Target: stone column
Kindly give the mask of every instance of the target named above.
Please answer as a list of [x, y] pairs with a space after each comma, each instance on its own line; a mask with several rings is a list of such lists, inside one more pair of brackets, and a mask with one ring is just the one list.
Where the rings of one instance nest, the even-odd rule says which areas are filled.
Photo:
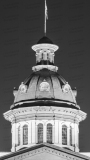
[[32, 144], [35, 143], [35, 120], [32, 120], [31, 127], [32, 137], [31, 135]]
[[28, 127], [28, 144], [31, 144], [31, 122], [30, 120]]
[[61, 146], [62, 142], [62, 128], [61, 121], [59, 121], [59, 143]]
[[35, 143], [38, 143], [38, 136], [37, 129], [37, 125], [35, 121]]
[[24, 145], [23, 144], [23, 126], [20, 126], [20, 146]]
[[55, 120], [55, 131], [54, 134], [55, 132], [54, 138], [55, 136], [55, 142], [57, 145], [58, 141], [58, 122], [59, 121]]
[[43, 142], [46, 142], [47, 140], [46, 127], [48, 125], [44, 124], [43, 127]]
[[15, 137], [16, 129], [16, 124], [15, 123], [13, 124], [12, 125], [11, 131], [12, 135], [12, 146], [11, 151], [14, 152], [15, 152], [16, 148], [15, 150], [16, 146], [16, 135]]
[[18, 145], [18, 129], [19, 125], [17, 124], [16, 123], [15, 130], [15, 143], [17, 147]]
[[69, 147], [70, 143], [70, 127], [71, 126], [67, 125], [67, 144]]

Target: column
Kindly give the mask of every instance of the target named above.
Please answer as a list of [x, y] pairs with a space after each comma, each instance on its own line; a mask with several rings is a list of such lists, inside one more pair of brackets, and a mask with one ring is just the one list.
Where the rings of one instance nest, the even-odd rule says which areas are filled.
[[74, 146], [74, 124], [72, 122], [72, 146]]
[[71, 126], [67, 125], [67, 144], [69, 147], [70, 143], [70, 127]]
[[44, 124], [43, 127], [43, 142], [44, 142], [48, 141], [46, 139], [47, 136], [46, 131], [46, 126], [48, 125]]
[[74, 139], [74, 151], [76, 151], [76, 133], [77, 135], [76, 130], [76, 123], [74, 121], [74, 137], [73, 135]]
[[78, 149], [79, 147], [79, 123], [77, 127], [78, 127], [77, 133], [78, 135], [77, 134], [78, 141], [77, 139], [78, 143]]
[[31, 122], [30, 120], [28, 127], [28, 144], [31, 144]]
[[43, 60], [45, 60], [46, 62], [47, 58], [47, 52], [45, 50], [43, 53]]
[[23, 126], [20, 126], [20, 146], [24, 145], [23, 144]]
[[54, 134], [55, 132], [54, 138], [55, 136], [55, 143], [58, 143], [58, 122], [59, 121], [55, 120], [55, 131]]
[[19, 125], [17, 124], [15, 124], [15, 145], [18, 146], [18, 129]]
[[80, 151], [79, 150], [78, 141], [78, 132], [79, 134], [78, 124], [76, 124], [76, 133], [75, 131], [76, 137], [76, 152]]
[[61, 121], [59, 121], [59, 143], [61, 146], [62, 142], [62, 128]]
[[32, 135], [31, 133], [32, 136], [31, 137], [32, 143], [35, 143], [35, 120], [32, 120], [31, 123], [31, 129]]
[[53, 125], [52, 134], [52, 143], [55, 143], [55, 125]]
[[15, 123], [13, 124], [12, 125], [11, 131], [12, 135], [12, 147], [11, 151], [14, 152], [15, 152], [16, 143], [15, 140], [15, 136], [16, 124]]

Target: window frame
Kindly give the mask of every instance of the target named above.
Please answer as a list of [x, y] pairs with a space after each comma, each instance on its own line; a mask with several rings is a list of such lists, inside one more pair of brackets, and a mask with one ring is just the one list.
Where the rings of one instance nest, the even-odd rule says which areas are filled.
[[67, 145], [67, 127], [64, 123], [64, 125], [62, 125], [62, 145]]
[[41, 123], [40, 122], [37, 126], [37, 140], [38, 142], [37, 141], [38, 144], [43, 143], [43, 124]]
[[23, 145], [27, 145], [28, 143], [28, 125], [26, 123], [23, 127]]
[[[53, 125], [50, 123], [48, 123], [47, 126], [47, 143], [52, 143], [53, 133]], [[51, 137], [50, 138], [50, 136], [51, 136]]]

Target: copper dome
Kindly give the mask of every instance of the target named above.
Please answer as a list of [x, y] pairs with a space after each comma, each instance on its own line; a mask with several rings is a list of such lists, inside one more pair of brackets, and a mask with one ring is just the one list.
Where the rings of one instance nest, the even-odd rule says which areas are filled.
[[[51, 71], [45, 68], [36, 72], [34, 72], [21, 84], [15, 95], [14, 105], [20, 104], [23, 105], [29, 102], [32, 104], [32, 102], [35, 106], [35, 103], [40, 102], [41, 102], [42, 105], [46, 105], [46, 102], [48, 102], [48, 106], [51, 101], [55, 106], [55, 101], [56, 101], [60, 104], [69, 104], [75, 105], [76, 103], [76, 102], [75, 98], [71, 89], [68, 90], [68, 92], [64, 92], [63, 89], [63, 88], [67, 83], [63, 77], [61, 76], [56, 72]], [[12, 106], [11, 108], [13, 108]]]

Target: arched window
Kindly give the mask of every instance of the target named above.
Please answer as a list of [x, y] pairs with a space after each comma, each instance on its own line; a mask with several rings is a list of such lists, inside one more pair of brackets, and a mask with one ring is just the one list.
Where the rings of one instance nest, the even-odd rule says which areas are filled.
[[52, 125], [53, 124], [49, 123], [47, 125], [47, 143], [52, 143]]
[[20, 125], [18, 128], [18, 145], [20, 145]]
[[72, 127], [70, 125], [70, 144], [72, 147]]
[[67, 127], [68, 126], [64, 125], [62, 127], [62, 143], [63, 145], [67, 145]]
[[27, 145], [28, 143], [28, 125], [24, 125], [23, 128], [23, 145]]
[[40, 123], [38, 125], [38, 143], [43, 143], [43, 125], [44, 124]]

